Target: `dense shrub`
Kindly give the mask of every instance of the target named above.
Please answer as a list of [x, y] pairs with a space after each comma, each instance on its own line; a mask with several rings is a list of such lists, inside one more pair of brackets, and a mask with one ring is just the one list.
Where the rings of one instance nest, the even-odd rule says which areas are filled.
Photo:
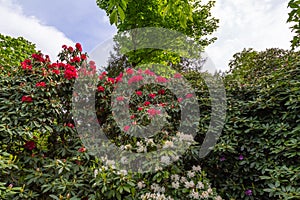
[[[72, 89], [76, 78], [83, 76], [97, 76], [95, 65], [91, 62], [86, 64], [87, 55], [83, 53], [80, 44], [76, 44], [76, 48], [63, 46], [63, 50], [59, 55], [60, 61], [52, 63], [47, 56], [37, 53], [32, 54], [31, 58], [24, 60], [13, 74], [1, 70], [0, 108], [1, 114], [0, 133], [0, 144], [5, 159], [1, 159], [1, 175], [0, 192], [1, 198], [8, 199], [145, 199], [195, 199], [201, 196], [210, 199], [221, 199], [210, 185], [203, 170], [198, 166], [184, 166], [183, 160], [178, 157], [167, 154], [161, 161], [167, 165], [165, 168], [157, 168], [155, 172], [142, 173], [123, 170], [118, 170], [112, 162], [104, 158], [97, 157], [84, 146], [79, 137], [82, 133], [77, 133], [72, 113]], [[121, 82], [131, 72], [127, 71], [116, 78], [107, 77], [104, 73], [100, 74], [98, 86], [94, 88], [97, 99], [96, 107], [98, 119], [108, 138], [121, 147], [132, 147], [133, 151], [153, 151], [164, 146], [175, 146], [178, 138], [186, 138], [177, 128], [180, 111], [180, 102], [187, 104], [193, 99], [190, 93], [178, 100], [171, 92], [159, 85], [150, 86], [146, 85], [140, 88], [141, 93], [133, 93], [130, 102], [131, 112], [133, 123], [125, 127], [118, 127], [112, 116], [113, 108], [110, 107], [110, 99], [117, 82]], [[134, 126], [140, 127], [151, 122], [156, 115], [169, 115], [163, 130], [148, 140], [137, 137], [130, 138], [125, 132]], [[144, 78], [150, 74], [159, 82], [166, 82], [165, 78], [156, 76], [150, 70], [136, 72], [143, 74]], [[134, 82], [138, 80], [134, 76], [128, 78]], [[174, 78], [181, 79], [180, 74], [175, 74]], [[117, 98], [117, 101], [122, 102], [125, 98]], [[183, 128], [191, 127], [188, 122]], [[168, 163], [174, 161], [174, 165], [168, 165]], [[166, 112], [160, 111], [163, 106]], [[189, 136], [186, 142], [190, 142]]]
[[300, 178], [299, 174], [300, 166], [300, 114], [300, 59], [299, 52], [288, 51], [277, 49], [269, 49], [262, 52], [258, 52], [251, 50], [244, 50], [243, 52], [236, 54], [230, 64], [231, 69], [224, 78], [226, 86], [227, 104], [228, 102], [226, 123], [221, 137], [213, 152], [201, 162], [203, 167], [207, 172], [210, 179], [221, 194], [228, 199], [300, 199]]

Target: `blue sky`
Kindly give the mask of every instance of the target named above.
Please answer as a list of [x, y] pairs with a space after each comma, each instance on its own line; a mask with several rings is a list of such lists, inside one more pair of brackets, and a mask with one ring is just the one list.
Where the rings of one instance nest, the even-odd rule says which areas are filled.
[[[81, 43], [85, 51], [90, 52], [98, 45], [108, 39], [111, 39], [116, 32], [116, 28], [110, 25], [106, 16], [105, 12], [98, 8], [95, 0], [54, 0], [50, 1], [32, 0], [0, 0], [0, 33], [15, 37], [22, 36], [36, 44], [38, 49], [45, 53], [50, 55], [54, 60], [63, 44], [72, 45], [77, 42]], [[233, 54], [240, 51], [244, 48], [253, 48], [259, 51], [268, 48], [276, 47], [288, 49], [290, 45], [289, 41], [293, 38], [286, 20], [288, 15], [287, 0], [217, 0], [216, 6], [212, 11], [214, 16], [220, 19], [220, 26], [214, 35], [218, 37], [217, 41], [206, 49], [207, 54], [218, 70], [228, 70], [227, 65]]]

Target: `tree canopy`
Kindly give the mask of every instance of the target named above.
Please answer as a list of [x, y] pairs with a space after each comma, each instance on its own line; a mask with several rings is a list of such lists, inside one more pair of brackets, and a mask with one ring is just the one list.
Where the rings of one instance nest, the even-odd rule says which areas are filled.
[[290, 27], [295, 34], [292, 40], [291, 41], [291, 45], [293, 49], [300, 46], [300, 0], [290, 0], [288, 6], [291, 10], [289, 13], [289, 16], [287, 22], [292, 23], [294, 24]]

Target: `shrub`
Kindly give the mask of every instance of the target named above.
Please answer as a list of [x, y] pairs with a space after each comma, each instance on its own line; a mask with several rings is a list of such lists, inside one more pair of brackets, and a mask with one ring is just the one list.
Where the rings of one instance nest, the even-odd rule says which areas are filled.
[[[172, 151], [168, 151], [161, 161], [166, 164], [166, 168], [156, 168], [155, 172], [144, 173], [119, 170], [113, 162], [104, 158], [95, 156], [88, 148], [84, 146], [79, 136], [86, 133], [77, 133], [72, 108], [72, 104], [73, 86], [77, 77], [97, 76], [95, 64], [86, 62], [87, 55], [83, 53], [80, 44], [76, 44], [76, 48], [63, 46], [63, 50], [59, 55], [60, 61], [52, 63], [47, 56], [37, 53], [22, 62], [20, 67], [11, 74], [5, 71], [1, 71], [2, 76], [0, 82], [1, 87], [0, 96], [1, 121], [0, 125], [1, 139], [0, 145], [14, 160], [14, 168], [8, 168], [4, 160], [0, 167], [9, 176], [1, 175], [1, 197], [15, 199], [145, 199], [162, 197], [177, 199], [195, 198], [202, 195], [210, 199], [221, 199], [210, 185], [205, 173], [199, 167], [190, 165], [186, 170], [180, 157], [172, 156]], [[97, 117], [105, 133], [110, 140], [122, 148], [131, 146], [133, 150], [138, 152], [144, 150], [153, 151], [167, 145], [175, 145], [178, 138], [186, 138], [177, 129], [180, 117], [180, 103], [171, 92], [158, 85], [151, 86], [147, 85], [142, 87], [132, 95], [130, 102], [132, 121], [136, 123], [120, 127], [113, 119], [112, 111], [117, 112], [110, 105], [116, 81], [127, 80], [121, 74], [118, 79], [107, 77], [103, 72], [99, 78], [99, 84], [93, 89], [96, 93], [96, 100]], [[148, 124], [158, 116], [164, 114], [170, 116], [164, 125], [163, 130], [149, 139], [141, 139], [137, 137], [129, 137], [126, 133], [135, 124], [137, 128]], [[142, 71], [144, 78], [151, 73], [159, 83], [167, 81], [162, 77], [155, 77], [151, 71]], [[192, 99], [190, 94], [179, 100], [187, 104], [191, 103]], [[125, 96], [115, 99], [121, 104]], [[182, 127], [187, 128], [195, 126], [187, 123]], [[136, 82], [138, 78], [129, 77], [132, 82]], [[159, 107], [164, 107], [166, 112], [160, 111]], [[191, 138], [184, 139], [188, 144]], [[174, 161], [173, 165], [168, 165], [170, 161]], [[155, 103], [156, 107], [150, 107]], [[144, 108], [139, 111], [139, 107]]]

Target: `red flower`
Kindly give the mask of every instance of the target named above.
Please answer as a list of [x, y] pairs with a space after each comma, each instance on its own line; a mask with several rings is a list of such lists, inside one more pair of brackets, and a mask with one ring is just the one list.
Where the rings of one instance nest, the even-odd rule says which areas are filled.
[[136, 91], [136, 93], [138, 96], [142, 96], [143, 92], [142, 94], [142, 91]]
[[33, 101], [31, 96], [23, 96], [21, 100], [23, 101], [21, 102], [32, 102]]
[[62, 45], [63, 50], [64, 49], [67, 49], [67, 45]]
[[98, 88], [97, 88], [99, 92], [104, 92], [105, 90], [106, 89], [102, 86], [98, 86]]
[[145, 101], [147, 102], [144, 102], [144, 106], [149, 106], [151, 103], [149, 101]]
[[77, 151], [82, 153], [86, 151], [86, 148], [82, 147], [78, 149], [79, 150]]
[[75, 58], [70, 59], [70, 62], [80, 62], [82, 60], [77, 56], [73, 57]]
[[119, 101], [123, 101], [124, 99], [124, 97], [122, 96], [120, 96], [116, 98], [118, 102]]
[[74, 124], [70, 123], [67, 123], [67, 126], [71, 128], [74, 128]]
[[45, 62], [45, 59], [44, 59], [42, 54], [32, 54], [32, 58], [37, 61], [41, 62]]
[[29, 59], [24, 60], [22, 63], [21, 61], [21, 65], [22, 69], [26, 70], [29, 69], [27, 70], [32, 70], [31, 60]]
[[153, 99], [154, 97], [155, 99], [156, 94], [152, 93], [151, 92], [148, 96]]
[[135, 117], [135, 115], [131, 115], [130, 118], [130, 119], [134, 119]]
[[60, 71], [55, 69], [56, 70], [52, 70], [52, 72], [58, 75], [60, 74]]
[[161, 95], [165, 94], [165, 91], [166, 90], [162, 89], [158, 91], [158, 94], [162, 94]]
[[126, 132], [127, 131], [131, 128], [129, 127], [131, 126], [128, 125], [124, 126], [123, 130]]
[[167, 79], [163, 77], [159, 76], [157, 78], [156, 76], [156, 81], [159, 83], [166, 83], [167, 81]]
[[80, 43], [76, 43], [75, 47], [77, 47], [75, 48], [81, 52], [82, 52], [82, 47]]
[[114, 82], [115, 84], [115, 79], [110, 77], [106, 80], [109, 82], [113, 84]]
[[121, 82], [122, 81], [123, 73], [121, 73], [117, 76], [119, 77], [116, 77], [115, 82], [118, 83], [116, 82]]
[[46, 87], [46, 83], [44, 82], [38, 82], [37, 84], [36, 82], [36, 87]]
[[142, 111], [144, 109], [142, 107], [138, 107], [138, 111]]
[[73, 78], [77, 78], [78, 77], [76, 68], [75, 67], [68, 64], [66, 67], [66, 69], [64, 73], [64, 77], [69, 80]]
[[73, 52], [74, 51], [73, 47], [69, 46], [71, 47], [68, 47], [68, 51]]
[[27, 141], [24, 146], [25, 148], [29, 150], [34, 150], [32, 149], [36, 148], [35, 142], [33, 141]]
[[[81, 54], [81, 60], [86, 60], [87, 58], [88, 57], [84, 54]], [[95, 65], [95, 62], [94, 63]]]

